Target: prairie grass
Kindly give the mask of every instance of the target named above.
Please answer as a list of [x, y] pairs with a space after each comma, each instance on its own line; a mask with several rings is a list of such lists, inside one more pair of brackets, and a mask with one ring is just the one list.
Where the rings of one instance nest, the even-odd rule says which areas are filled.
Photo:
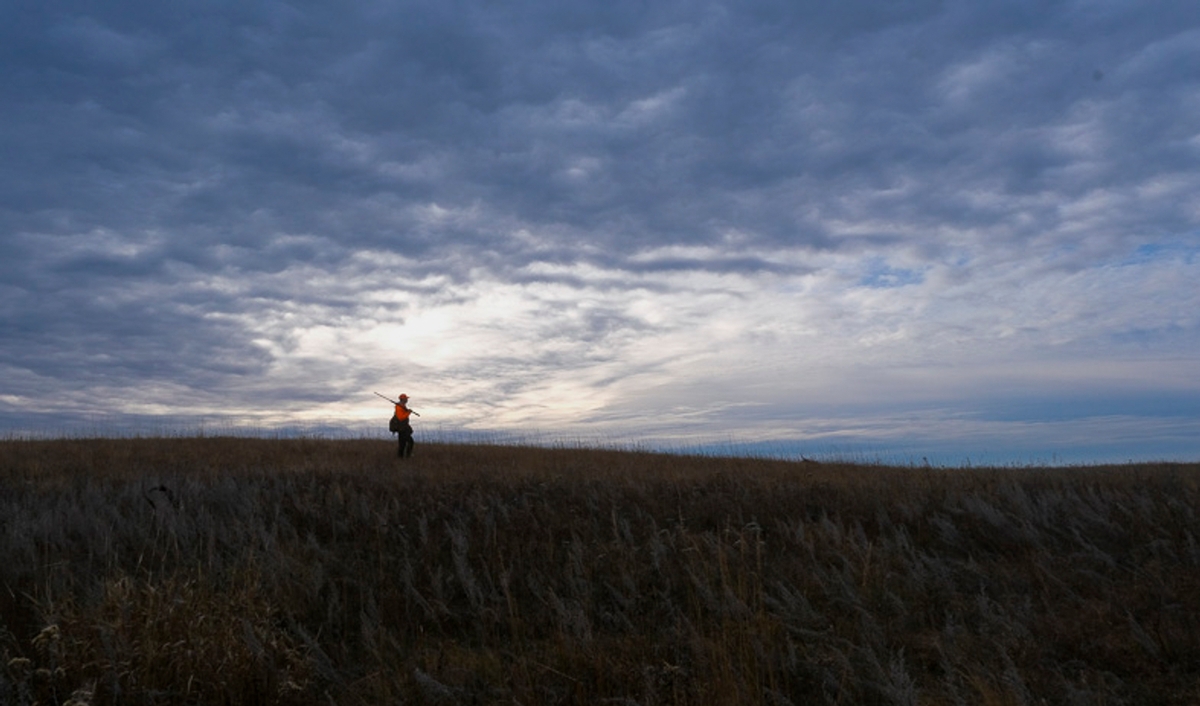
[[203, 438], [0, 441], [0, 704], [384, 703], [632, 704], [1192, 704], [1200, 702], [1200, 464], [1146, 464], [1108, 467], [944, 469], [484, 445], [423, 445], [413, 459], [398, 460], [385, 440]]

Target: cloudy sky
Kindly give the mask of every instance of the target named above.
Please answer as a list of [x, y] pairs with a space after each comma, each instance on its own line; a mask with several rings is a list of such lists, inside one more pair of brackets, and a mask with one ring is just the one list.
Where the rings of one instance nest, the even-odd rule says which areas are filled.
[[0, 19], [0, 433], [239, 426], [384, 430], [389, 406], [371, 393], [410, 394], [425, 432], [520, 434], [688, 446], [711, 444], [896, 457], [1017, 461], [1200, 458], [1200, 4], [1192, 0], [843, 0], [365, 1], [6, 1]]

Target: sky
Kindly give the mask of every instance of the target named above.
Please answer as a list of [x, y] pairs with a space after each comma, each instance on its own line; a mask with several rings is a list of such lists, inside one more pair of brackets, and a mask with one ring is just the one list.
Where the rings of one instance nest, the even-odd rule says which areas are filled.
[[6, 0], [0, 15], [0, 434], [11, 436], [201, 429], [387, 434], [388, 397], [409, 394], [420, 438], [481, 435], [818, 456], [1010, 463], [1200, 460], [1200, 5], [1193, 0], [842, 0], [368, 1]]

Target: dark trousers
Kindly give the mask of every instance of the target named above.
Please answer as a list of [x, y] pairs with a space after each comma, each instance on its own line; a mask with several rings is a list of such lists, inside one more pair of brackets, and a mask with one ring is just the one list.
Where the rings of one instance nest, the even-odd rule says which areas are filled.
[[412, 456], [414, 444], [413, 435], [411, 430], [407, 431], [402, 431], [398, 432], [398, 456], [407, 458]]

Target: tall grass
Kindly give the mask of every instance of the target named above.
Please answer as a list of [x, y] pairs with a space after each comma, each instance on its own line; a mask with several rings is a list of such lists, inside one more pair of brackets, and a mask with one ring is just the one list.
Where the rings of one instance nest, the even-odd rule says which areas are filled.
[[392, 444], [370, 440], [173, 438], [0, 441], [0, 702], [17, 704], [354, 703], [873, 704], [1188, 704], [1200, 701], [1200, 560], [1197, 465], [952, 470], [508, 446], [424, 445], [413, 459], [397, 460]]

